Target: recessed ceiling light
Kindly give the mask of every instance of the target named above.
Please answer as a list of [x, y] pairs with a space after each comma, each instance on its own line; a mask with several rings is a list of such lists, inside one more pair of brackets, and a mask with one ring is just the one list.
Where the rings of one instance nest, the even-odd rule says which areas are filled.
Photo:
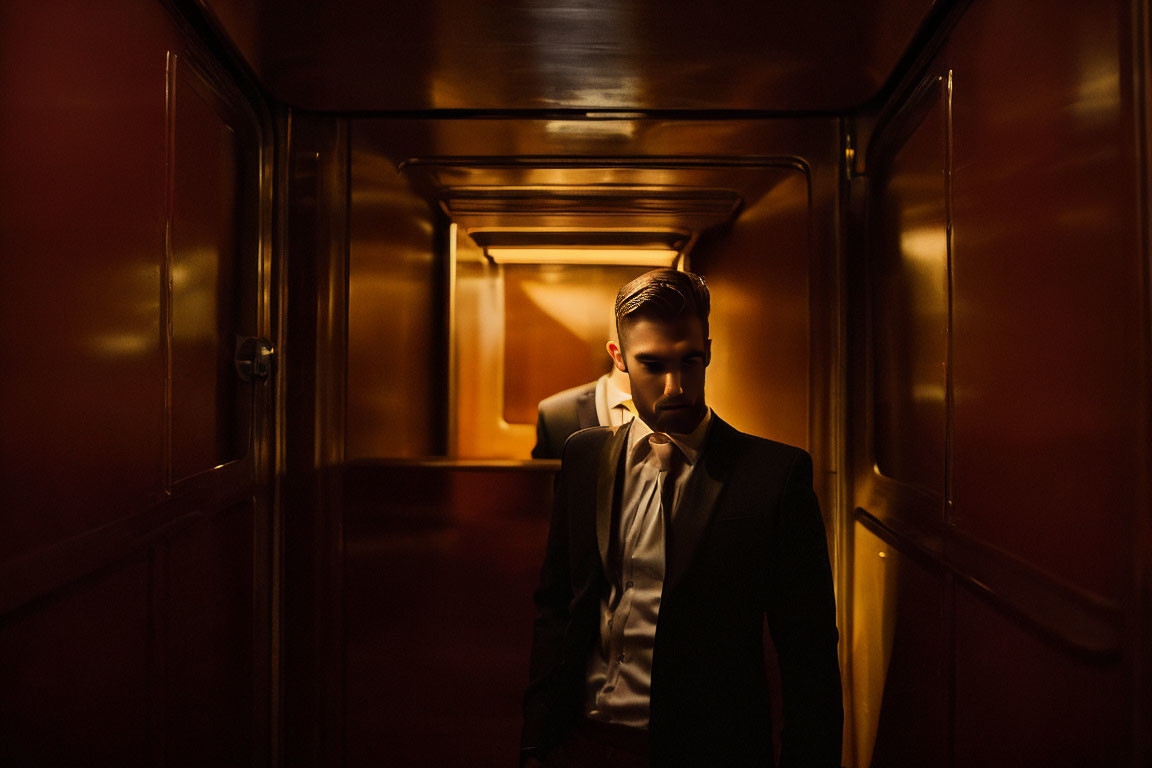
[[496, 264], [557, 264], [580, 265], [614, 265], [668, 267], [673, 266], [679, 254], [675, 249], [622, 249], [600, 248], [506, 248], [487, 248], [486, 254]]
[[643, 112], [633, 112], [589, 111], [585, 113], [585, 117], [591, 119], [643, 119], [647, 117], [647, 114]]

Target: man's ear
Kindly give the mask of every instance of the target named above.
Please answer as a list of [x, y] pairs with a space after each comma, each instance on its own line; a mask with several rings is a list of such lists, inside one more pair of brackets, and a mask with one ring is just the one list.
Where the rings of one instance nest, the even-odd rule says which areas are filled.
[[627, 372], [627, 368], [622, 351], [616, 340], [611, 340], [606, 343], [606, 348], [608, 353], [613, 360], [615, 367], [622, 372]]

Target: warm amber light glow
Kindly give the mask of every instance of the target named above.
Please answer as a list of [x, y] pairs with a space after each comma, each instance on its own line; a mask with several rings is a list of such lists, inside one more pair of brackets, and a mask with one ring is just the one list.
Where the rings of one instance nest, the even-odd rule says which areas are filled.
[[621, 249], [599, 248], [593, 249], [571, 248], [490, 248], [485, 252], [493, 262], [499, 264], [555, 264], [578, 265], [612, 265], [666, 267], [673, 267], [679, 252], [671, 249]]

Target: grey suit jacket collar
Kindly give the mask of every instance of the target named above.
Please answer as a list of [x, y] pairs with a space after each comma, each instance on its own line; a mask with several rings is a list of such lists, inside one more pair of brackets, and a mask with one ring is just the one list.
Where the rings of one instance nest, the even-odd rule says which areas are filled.
[[[717, 500], [735, 462], [736, 437], [739, 433], [713, 412], [713, 420], [703, 450], [703, 457], [690, 476], [681, 498], [675, 526], [666, 528], [664, 590], [675, 587], [686, 572], [704, 532], [715, 511]], [[596, 531], [601, 563], [605, 573], [612, 573], [607, 561], [613, 521], [613, 508], [617, 483], [621, 473], [623, 451], [628, 439], [629, 423], [616, 428], [602, 449], [597, 476], [596, 511]]]
[[591, 427], [598, 426], [599, 422], [596, 410], [596, 389], [594, 385], [588, 390], [579, 394], [576, 400], [577, 421], [580, 429]]

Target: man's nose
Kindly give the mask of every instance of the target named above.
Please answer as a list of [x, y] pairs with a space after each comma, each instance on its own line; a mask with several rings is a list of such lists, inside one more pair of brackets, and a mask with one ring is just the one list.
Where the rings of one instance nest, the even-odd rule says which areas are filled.
[[675, 396], [682, 393], [682, 379], [680, 371], [675, 371], [666, 373], [664, 396]]

